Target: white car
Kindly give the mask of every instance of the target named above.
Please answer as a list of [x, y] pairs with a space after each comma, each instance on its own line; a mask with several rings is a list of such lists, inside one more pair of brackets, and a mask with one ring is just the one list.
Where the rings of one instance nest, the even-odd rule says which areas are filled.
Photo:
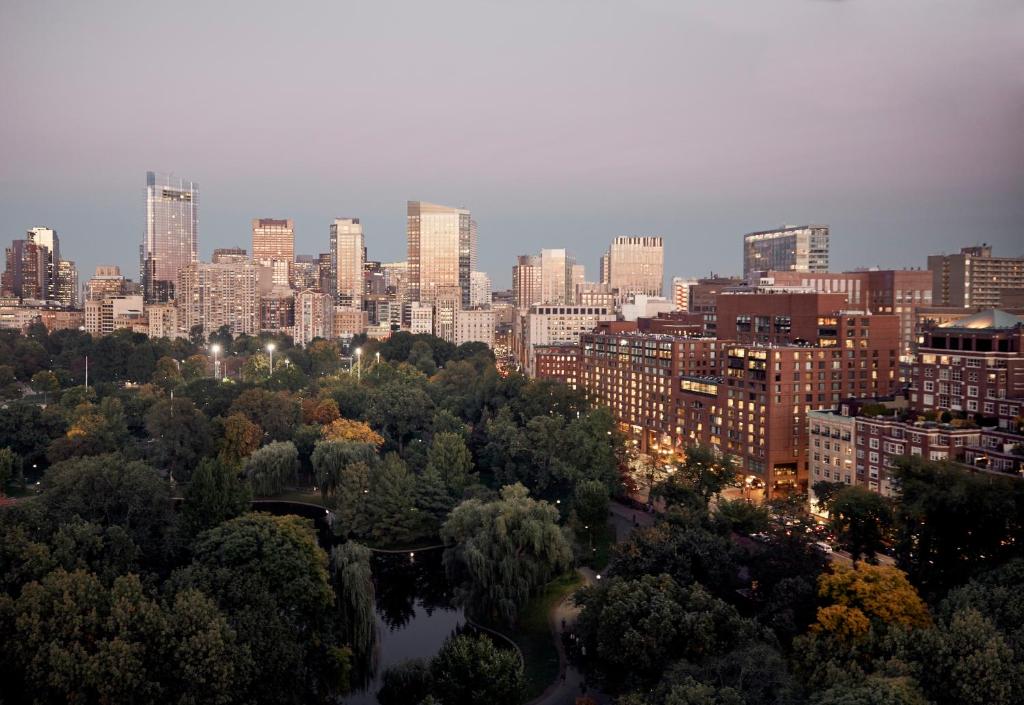
[[814, 544], [819, 547], [824, 553], [829, 554], [833, 553], [833, 548], [827, 543], [823, 541], [819, 541]]

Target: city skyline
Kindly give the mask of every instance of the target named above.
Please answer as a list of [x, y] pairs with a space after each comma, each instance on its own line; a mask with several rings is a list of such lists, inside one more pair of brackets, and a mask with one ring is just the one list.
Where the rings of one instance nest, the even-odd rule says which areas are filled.
[[[403, 259], [406, 199], [465, 205], [480, 223], [479, 269], [491, 273], [496, 288], [508, 288], [515, 255], [563, 246], [594, 272], [601, 249], [615, 235], [656, 232], [666, 238], [666, 276], [738, 272], [742, 234], [788, 223], [827, 222], [833, 233], [832, 268], [918, 265], [918, 251], [955, 252], [969, 238], [1015, 256], [1024, 217], [1024, 148], [1017, 136], [1022, 90], [1011, 68], [1024, 60], [1024, 44], [1013, 33], [1023, 10], [1010, 3], [993, 3], [982, 13], [958, 3], [907, 2], [898, 11], [871, 3], [803, 2], [754, 5], [649, 3], [584, 12], [574, 3], [544, 8], [545, 23], [535, 22], [539, 5], [502, 9], [471, 4], [410, 9], [400, 24], [381, 7], [326, 8], [315, 18], [270, 7], [248, 17], [244, 36], [225, 8], [204, 8], [202, 27], [166, 7], [147, 22], [136, 7], [115, 4], [74, 18], [27, 5], [0, 9], [11, 39], [1, 47], [11, 104], [34, 107], [5, 113], [0, 170], [0, 229], [6, 240], [38, 224], [61, 231], [67, 253], [84, 273], [109, 262], [135, 277], [135, 252], [145, 224], [138, 205], [140, 174], [155, 167], [197, 180], [204, 192], [199, 254], [249, 241], [249, 220], [266, 216], [295, 219], [297, 252], [322, 253], [332, 218], [357, 212], [365, 226], [372, 260]], [[196, 51], [182, 57], [164, 92], [138, 94], [143, 64], [119, 60], [152, 47], [169, 50], [184, 36], [195, 37]], [[337, 25], [364, 59], [366, 71], [350, 71], [324, 48]], [[243, 40], [249, 32], [272, 28], [287, 38], [280, 52]], [[799, 55], [753, 39], [772, 35], [800, 40]], [[505, 30], [531, 38], [531, 53], [509, 51]], [[438, 78], [469, 99], [453, 101], [431, 94]], [[43, 56], [28, 47], [44, 29], [55, 51]], [[428, 38], [446, 26], [452, 39], [436, 47]], [[281, 99], [252, 110], [253, 96], [278, 95]], [[289, 41], [311, 47], [309, 52], [283, 52]], [[144, 20], [150, 32], [124, 31]], [[195, 100], [173, 101], [187, 89]]]

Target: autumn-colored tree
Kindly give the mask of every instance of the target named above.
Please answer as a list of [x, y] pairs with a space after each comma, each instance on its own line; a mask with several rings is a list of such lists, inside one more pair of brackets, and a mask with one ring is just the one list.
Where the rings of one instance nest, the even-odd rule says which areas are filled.
[[200, 354], [194, 354], [185, 359], [181, 365], [181, 372], [183, 379], [187, 382], [207, 376], [207, 370], [212, 367], [206, 355]]
[[220, 442], [219, 457], [224, 461], [230, 464], [237, 465], [259, 447], [263, 436], [263, 430], [244, 415], [236, 412], [222, 421], [222, 437]]
[[337, 418], [322, 427], [321, 434], [324, 440], [333, 442], [344, 441], [350, 441], [360, 443], [368, 443], [378, 448], [384, 443], [384, 439], [365, 423], [348, 419]]
[[819, 576], [819, 597], [828, 605], [818, 609], [818, 620], [811, 630], [830, 634], [847, 643], [865, 638], [872, 628], [883, 630], [892, 625], [910, 628], [924, 628], [931, 625], [931, 616], [926, 605], [909, 581], [905, 573], [897, 568], [859, 563], [853, 568], [834, 563], [832, 571]]
[[314, 399], [303, 400], [303, 415], [305, 423], [314, 423], [322, 425], [326, 425], [331, 423], [341, 417], [338, 404], [333, 398], [319, 399]]

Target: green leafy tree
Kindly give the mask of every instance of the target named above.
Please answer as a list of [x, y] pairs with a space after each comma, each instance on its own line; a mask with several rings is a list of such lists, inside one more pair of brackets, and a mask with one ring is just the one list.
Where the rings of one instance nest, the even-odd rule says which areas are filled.
[[502, 484], [524, 483], [530, 480], [529, 474], [531, 461], [528, 442], [523, 429], [516, 422], [511, 409], [504, 407], [495, 416], [486, 422], [486, 443], [482, 455], [483, 464], [490, 468], [496, 479]]
[[764, 531], [769, 527], [770, 517], [767, 508], [741, 500], [725, 500], [721, 499], [717, 502], [714, 512], [715, 519], [725, 531], [733, 531], [745, 535]]
[[0, 448], [0, 495], [4, 494], [7, 485], [22, 478], [22, 462], [20, 457], [9, 448]]
[[375, 428], [401, 453], [406, 443], [411, 436], [428, 428], [433, 410], [431, 399], [417, 382], [395, 380], [388, 382], [372, 391], [366, 413], [367, 421]]
[[834, 686], [814, 694], [810, 701], [811, 705], [927, 705], [928, 701], [921, 692], [917, 683], [907, 677], [893, 677], [871, 676], [861, 680]]
[[185, 382], [189, 382], [206, 377], [210, 366], [209, 358], [202, 354], [194, 354], [186, 358], [181, 364], [181, 376]]
[[830, 524], [843, 546], [848, 550], [855, 561], [863, 556], [870, 562], [876, 561], [875, 554], [883, 548], [886, 529], [892, 524], [892, 513], [890, 505], [886, 498], [859, 485], [853, 485], [840, 490], [830, 502]]
[[369, 498], [364, 511], [365, 526], [360, 532], [377, 544], [394, 545], [412, 541], [420, 535], [423, 525], [416, 503], [416, 478], [396, 454], [388, 453], [379, 469], [371, 474], [369, 482]]
[[319, 488], [325, 504], [335, 509], [335, 531], [344, 537], [356, 530], [361, 523], [367, 500], [371, 468], [377, 466], [378, 460], [374, 447], [370, 444], [347, 441], [340, 442], [324, 441], [317, 444], [312, 456], [312, 463]]
[[437, 370], [437, 366], [430, 345], [421, 340], [414, 343], [410, 351], [407, 359], [408, 363], [427, 376], [433, 375]]
[[475, 480], [475, 475], [472, 471], [473, 467], [472, 458], [464, 440], [459, 434], [448, 432], [442, 432], [435, 435], [428, 452], [428, 460], [426, 472], [438, 477], [453, 497], [461, 497], [466, 488]]
[[281, 494], [288, 486], [295, 483], [299, 465], [299, 456], [295, 444], [289, 441], [274, 442], [257, 450], [250, 455], [244, 466], [244, 474], [251, 484], [254, 493], [258, 496], [273, 496]]
[[733, 458], [728, 455], [720, 456], [712, 449], [706, 446], [697, 446], [687, 449], [685, 459], [679, 469], [677, 475], [688, 483], [704, 500], [706, 506], [712, 497], [717, 496], [723, 490], [736, 482], [737, 474]]
[[32, 386], [35, 391], [44, 395], [44, 404], [46, 401], [48, 394], [58, 391], [60, 388], [60, 383], [58, 377], [52, 372], [48, 370], [40, 370], [31, 376]]
[[153, 442], [149, 446], [151, 458], [155, 465], [170, 474], [177, 481], [187, 481], [201, 458], [210, 453], [213, 444], [209, 421], [188, 398], [179, 397], [159, 401], [151, 407], [145, 418], [146, 430]]
[[377, 698], [379, 705], [420, 705], [429, 697], [434, 685], [429, 663], [422, 659], [411, 659], [389, 668], [384, 671], [381, 678], [381, 687], [377, 694]]
[[331, 646], [341, 647], [332, 633], [335, 602], [326, 554], [319, 548], [310, 523], [297, 517], [247, 514], [222, 523], [199, 536], [193, 547], [193, 562], [174, 576], [173, 583], [179, 589], [193, 588], [211, 597], [225, 614], [241, 646], [259, 659], [259, 667], [252, 670], [248, 685], [234, 693], [234, 701], [261, 703], [303, 703], [311, 701], [322, 685], [321, 674], [330, 669]]
[[183, 376], [179, 368], [179, 364], [175, 359], [165, 356], [158, 359], [153, 373], [149, 381], [164, 390], [165, 392], [169, 392], [174, 389], [184, 381]]
[[301, 421], [301, 409], [298, 400], [285, 392], [273, 392], [259, 388], [247, 390], [240, 394], [231, 405], [231, 413], [241, 413], [262, 428], [269, 440], [280, 441], [289, 440], [295, 428]]
[[367, 659], [371, 656], [376, 636], [376, 615], [374, 607], [374, 590], [370, 562], [370, 552], [365, 546], [349, 541], [332, 549], [330, 556], [330, 567], [332, 586], [335, 594], [338, 623], [337, 630], [343, 643], [351, 645], [355, 652]]
[[812, 485], [812, 491], [820, 509], [825, 512], [830, 512], [832, 504], [839, 493], [848, 486], [847, 483], [822, 480], [817, 482]]
[[15, 372], [14, 367], [10, 365], [5, 364], [0, 366], [0, 399], [11, 399], [20, 396], [20, 390]]
[[576, 513], [579, 521], [585, 525], [594, 526], [603, 526], [608, 521], [609, 503], [608, 489], [606, 485], [596, 480], [586, 480], [577, 485], [574, 495], [573, 509]]
[[186, 527], [194, 534], [240, 515], [249, 509], [252, 496], [249, 486], [239, 478], [236, 466], [218, 459], [202, 459], [192, 476], [191, 482], [186, 490], [182, 512]]
[[477, 705], [481, 703], [492, 703], [496, 705], [516, 705], [521, 702], [521, 694], [524, 682], [523, 668], [517, 652], [497, 648], [487, 635], [476, 636], [458, 635], [447, 640], [431, 663], [430, 669], [433, 681], [432, 692], [444, 705]]
[[256, 353], [248, 357], [242, 367], [242, 379], [247, 382], [256, 383], [264, 381], [268, 379], [270, 375], [270, 370], [269, 357], [262, 353]]
[[451, 547], [445, 550], [444, 564], [455, 585], [458, 601], [477, 614], [513, 622], [523, 604], [544, 585], [571, 566], [571, 547], [562, 528], [558, 526], [558, 512], [552, 505], [531, 499], [525, 487], [517, 484], [502, 488], [499, 499], [489, 502], [473, 499], [464, 502], [454, 509], [441, 529], [441, 536]]

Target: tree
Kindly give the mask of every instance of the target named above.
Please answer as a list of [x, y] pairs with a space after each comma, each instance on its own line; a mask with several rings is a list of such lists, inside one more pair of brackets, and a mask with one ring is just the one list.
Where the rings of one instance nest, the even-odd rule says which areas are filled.
[[524, 679], [523, 669], [518, 652], [498, 649], [487, 635], [475, 636], [460, 635], [448, 639], [431, 663], [430, 670], [433, 682], [432, 691], [444, 705], [477, 705], [481, 703], [492, 703], [496, 705], [516, 705], [520, 702]]
[[712, 596], [698, 583], [683, 588], [668, 575], [645, 575], [631, 579], [614, 577], [577, 591], [574, 601], [582, 608], [577, 623], [577, 631], [588, 654], [611, 684], [629, 683], [646, 687], [654, 682], [668, 664], [679, 658], [696, 660], [726, 653], [739, 646], [750, 642], [761, 633], [754, 623], [741, 617], [733, 607]]
[[150, 379], [151, 382], [162, 389], [166, 392], [170, 392], [184, 381], [183, 376], [179, 368], [179, 364], [175, 359], [165, 356], [158, 359], [153, 373]]
[[309, 400], [309, 410], [307, 415], [306, 410], [306, 402], [303, 403], [304, 411], [304, 421], [307, 423], [314, 423], [322, 425], [327, 425], [341, 417], [337, 401], [331, 398], [324, 399], [313, 399]]
[[167, 483], [161, 480], [153, 468], [139, 461], [129, 461], [117, 453], [63, 461], [51, 466], [43, 477], [41, 500], [47, 514], [54, 517], [78, 517], [103, 527], [118, 526], [126, 530], [143, 555], [158, 562], [166, 559], [167, 548], [174, 532], [175, 520], [172, 501]]
[[420, 705], [430, 694], [434, 685], [429, 663], [421, 659], [412, 659], [386, 669], [381, 677], [381, 687], [377, 694], [377, 699], [380, 705]]
[[241, 374], [243, 381], [253, 383], [257, 383], [262, 382], [268, 379], [270, 375], [270, 370], [269, 357], [261, 352], [249, 355], [242, 367]]
[[236, 398], [230, 407], [230, 413], [241, 413], [262, 428], [269, 440], [282, 441], [290, 439], [294, 429], [301, 422], [301, 410], [299, 402], [286, 392], [273, 392], [263, 389], [247, 389]]
[[48, 370], [40, 370], [31, 376], [32, 386], [35, 391], [44, 395], [44, 404], [48, 394], [59, 390], [60, 386], [59, 380], [55, 374]]
[[410, 350], [407, 362], [425, 375], [430, 376], [434, 374], [437, 370], [437, 366], [430, 345], [421, 340], [415, 342]]
[[338, 418], [321, 427], [321, 436], [325, 441], [340, 442], [346, 441], [369, 444], [377, 448], [383, 445], [384, 439], [365, 423], [342, 418]]
[[745, 535], [764, 531], [768, 528], [770, 521], [770, 516], [767, 508], [741, 500], [730, 500], [719, 499], [714, 510], [714, 517], [725, 531], [732, 531]]
[[123, 406], [118, 398], [106, 397], [98, 406], [90, 403], [79, 404], [70, 414], [70, 425], [64, 437], [54, 439], [47, 451], [47, 457], [52, 463], [74, 457], [116, 452], [124, 449], [129, 435]]
[[851, 568], [834, 563], [831, 572], [819, 576], [819, 596], [826, 606], [819, 608], [817, 622], [812, 628], [814, 632], [831, 634], [845, 644], [866, 638], [870, 629], [882, 633], [890, 627], [923, 628], [931, 625], [931, 617], [928, 608], [902, 571], [892, 567], [876, 566], [860, 563]]
[[311, 460], [324, 503], [334, 508], [336, 517], [335, 530], [343, 537], [357, 529], [357, 520], [362, 517], [369, 489], [370, 468], [378, 463], [378, 458], [372, 445], [364, 443], [323, 441], [316, 444]]
[[209, 361], [206, 355], [200, 354], [194, 354], [186, 358], [181, 365], [181, 374], [184, 381], [189, 382], [206, 377]]
[[9, 645], [23, 669], [27, 689], [36, 701], [65, 702], [71, 694], [76, 702], [193, 702], [230, 703], [249, 664], [247, 655], [240, 651], [222, 613], [202, 594], [191, 590], [177, 596], [169, 612], [145, 595], [137, 575], [118, 577], [109, 588], [89, 572], [58, 569], [39, 582], [27, 584], [15, 606], [15, 630]]
[[427, 428], [432, 412], [432, 403], [429, 397], [418, 383], [394, 379], [373, 390], [366, 411], [367, 421], [381, 432], [384, 437], [401, 453], [408, 438], [414, 433]]
[[822, 480], [817, 482], [812, 485], [812, 491], [819, 508], [825, 512], [831, 512], [832, 503], [838, 494], [849, 485], [845, 483]]
[[219, 421], [221, 434], [218, 457], [229, 464], [240, 465], [244, 459], [258, 449], [263, 437], [263, 431], [259, 426], [253, 423], [243, 414], [235, 413]]
[[188, 398], [179, 397], [159, 401], [150, 408], [145, 417], [146, 429], [151, 438], [150, 453], [154, 463], [177, 481], [187, 481], [199, 460], [210, 452], [212, 445], [209, 421]]
[[294, 443], [286, 441], [284, 442], [274, 442], [253, 452], [244, 465], [243, 473], [250, 483], [256, 496], [273, 496], [281, 494], [287, 486], [295, 484], [299, 467], [299, 455]]
[[843, 546], [849, 550], [854, 561], [858, 561], [862, 555], [870, 562], [875, 562], [875, 554], [883, 548], [883, 537], [886, 529], [892, 522], [892, 512], [888, 501], [882, 496], [859, 485], [853, 485], [840, 490], [830, 502], [830, 523], [833, 530], [839, 537]]
[[879, 676], [870, 676], [858, 682], [836, 685], [813, 695], [810, 701], [811, 705], [927, 705], [928, 701], [921, 692], [917, 684], [911, 679], [903, 677], [888, 678]]
[[370, 561], [370, 552], [365, 546], [349, 541], [332, 549], [329, 562], [332, 585], [335, 595], [335, 607], [338, 623], [337, 631], [342, 642], [352, 647], [362, 660], [368, 661], [371, 656], [376, 638], [376, 616], [374, 604], [374, 589]]
[[416, 478], [396, 454], [388, 453], [379, 469], [371, 474], [369, 484], [369, 499], [366, 505], [363, 519], [366, 526], [360, 531], [377, 544], [394, 545], [411, 541], [419, 536], [424, 525], [416, 505]]
[[511, 484], [529, 481], [530, 464], [529, 445], [523, 430], [516, 422], [510, 409], [505, 406], [492, 418], [487, 420], [485, 425], [487, 441], [482, 454], [482, 461], [491, 471], [500, 484]]
[[203, 530], [216, 526], [222, 522], [240, 515], [249, 509], [252, 496], [250, 488], [239, 479], [236, 466], [218, 459], [203, 459], [193, 474], [192, 479], [186, 491], [182, 511], [184, 522], [193, 535]]
[[499, 499], [489, 503], [476, 499], [467, 500], [454, 509], [441, 529], [441, 537], [450, 547], [445, 550], [444, 563], [455, 587], [458, 601], [475, 613], [488, 617], [499, 617], [511, 623], [515, 621], [519, 609], [537, 590], [571, 565], [571, 548], [564, 532], [558, 525], [558, 512], [552, 505], [531, 499], [525, 487], [517, 484], [502, 488]]
[[442, 432], [435, 435], [428, 452], [428, 460], [426, 472], [438, 477], [453, 497], [461, 497], [464, 491], [475, 479], [475, 475], [471, 472], [473, 468], [472, 459], [464, 441], [460, 435], [448, 432]]
[[335, 597], [329, 573], [327, 556], [317, 544], [309, 522], [294, 516], [272, 516], [264, 514], [246, 514], [224, 522], [199, 536], [193, 546], [193, 562], [175, 574], [172, 581], [179, 590], [191, 588], [208, 595], [223, 611], [242, 648], [259, 658], [259, 667], [251, 670], [251, 680], [234, 694], [234, 701], [265, 703], [303, 703], [313, 700], [322, 683], [321, 674], [330, 670], [334, 647], [340, 647], [332, 632]]
[[574, 498], [573, 508], [578, 518], [584, 525], [601, 526], [607, 523], [609, 508], [609, 499], [607, 486], [596, 480], [587, 480], [577, 485]]
[[9, 448], [0, 448], [0, 497], [4, 494], [7, 485], [13, 481], [20, 479], [22, 476], [22, 462], [20, 457]]
[[685, 480], [704, 500], [704, 505], [708, 504], [712, 496], [717, 496], [721, 491], [735, 483], [737, 475], [733, 458], [729, 455], [719, 456], [714, 449], [706, 446], [694, 446], [686, 450], [686, 457], [679, 470], [678, 476]]
[[11, 399], [20, 396], [20, 387], [18, 383], [13, 365], [0, 365], [0, 399]]
[[971, 474], [952, 463], [925, 461], [916, 456], [896, 460], [895, 481], [901, 489], [895, 519], [899, 565], [927, 595], [941, 595], [954, 586], [964, 584], [972, 577], [1002, 564], [1019, 555], [1024, 541], [1024, 483], [989, 475]]

